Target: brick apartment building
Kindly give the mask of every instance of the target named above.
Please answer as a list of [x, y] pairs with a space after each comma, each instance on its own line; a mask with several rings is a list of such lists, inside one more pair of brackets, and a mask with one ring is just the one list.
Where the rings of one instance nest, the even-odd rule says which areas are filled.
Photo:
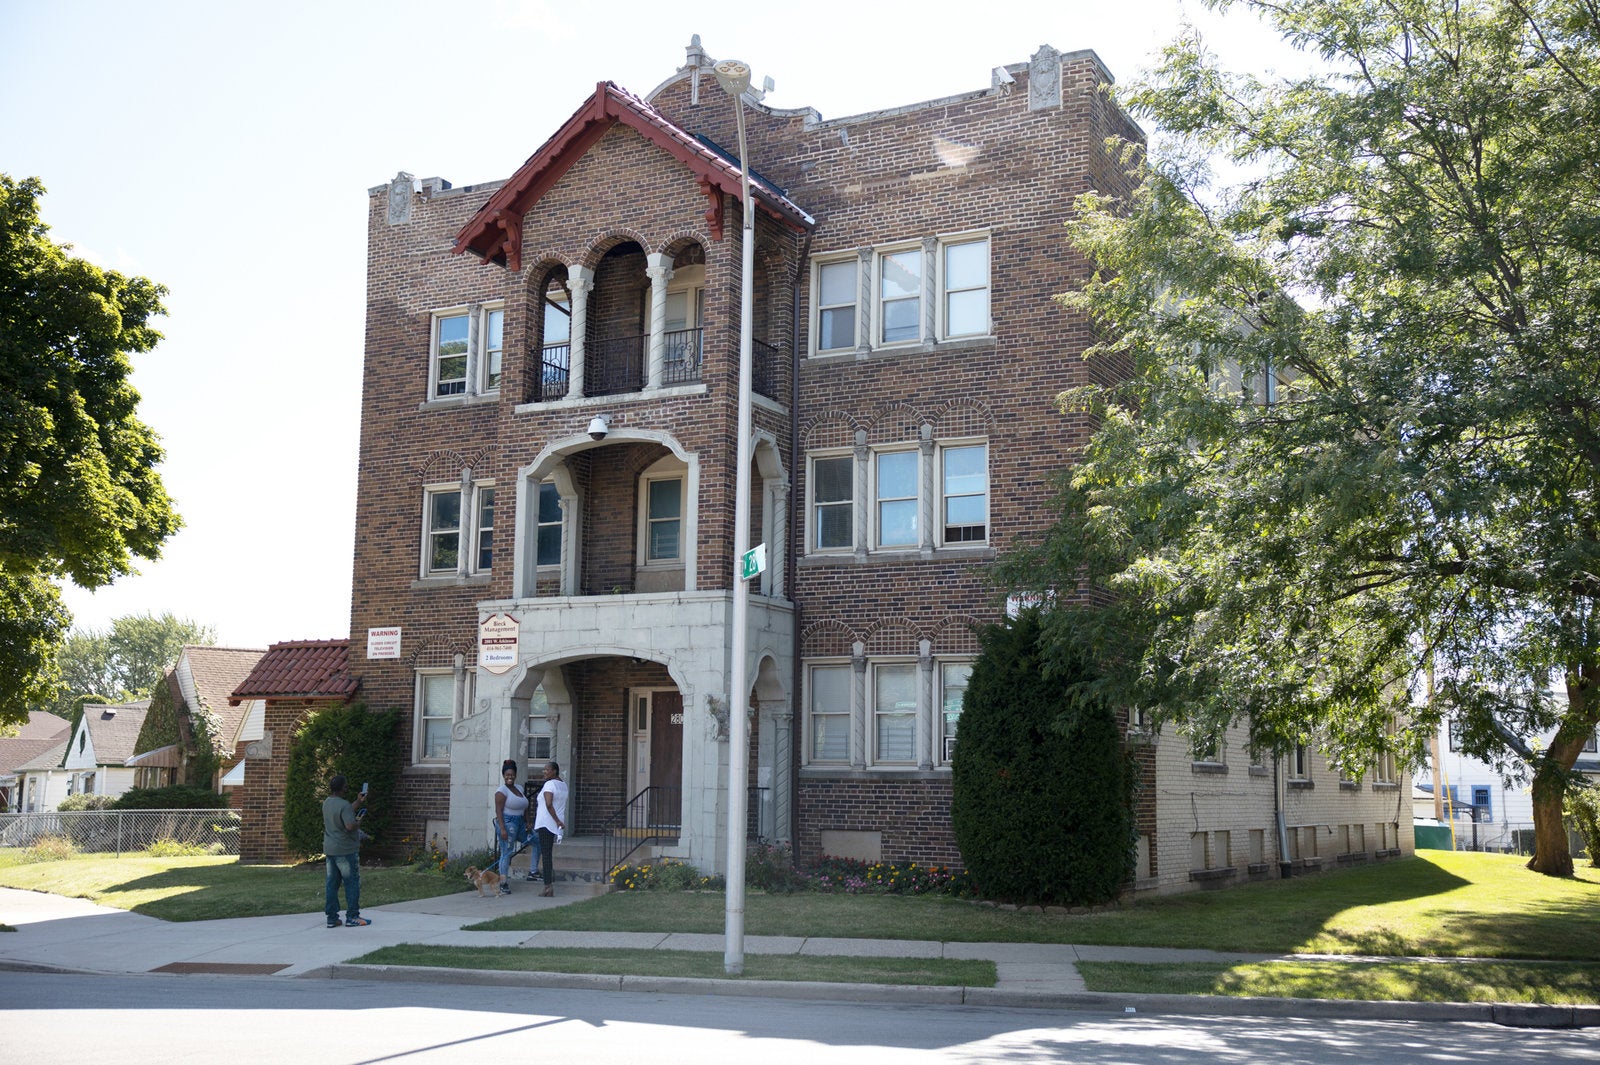
[[[570, 820], [579, 836], [611, 824], [630, 803], [651, 825], [671, 828], [652, 843], [705, 869], [721, 867], [726, 845], [728, 703], [749, 705], [750, 831], [792, 842], [802, 860], [824, 854], [959, 864], [949, 824], [950, 764], [962, 693], [976, 648], [973, 624], [1000, 619], [1005, 606], [986, 577], [990, 561], [1049, 522], [1049, 479], [1093, 428], [1083, 416], [1061, 414], [1053, 398], [1108, 369], [1081, 360], [1090, 326], [1051, 300], [1088, 275], [1061, 226], [1078, 194], [1128, 192], [1107, 138], [1143, 137], [1099, 89], [1110, 77], [1093, 52], [1055, 52], [996, 70], [977, 92], [839, 119], [745, 102], [755, 212], [750, 543], [766, 543], [769, 568], [751, 586], [746, 690], [729, 698], [741, 269], [740, 176], [732, 101], [696, 38], [685, 65], [644, 98], [602, 82], [514, 175], [502, 182], [459, 188], [406, 174], [372, 190], [369, 205], [368, 309], [349, 674], [370, 705], [412, 707], [400, 811], [402, 834], [445, 839], [457, 853], [483, 841], [501, 759], [558, 760], [572, 788]], [[1142, 746], [1141, 888], [1264, 875], [1292, 834], [1291, 858], [1364, 857], [1407, 848], [1385, 787], [1333, 788], [1313, 802], [1312, 751], [1298, 790], [1259, 767], [1228, 766], [1222, 749], [1198, 763], [1175, 742]]]

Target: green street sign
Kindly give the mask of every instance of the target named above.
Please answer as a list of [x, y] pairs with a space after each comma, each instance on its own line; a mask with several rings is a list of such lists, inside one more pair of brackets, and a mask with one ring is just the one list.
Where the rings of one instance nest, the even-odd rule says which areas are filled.
[[748, 581], [765, 571], [767, 567], [767, 546], [763, 543], [756, 546], [742, 555], [740, 565], [740, 579]]

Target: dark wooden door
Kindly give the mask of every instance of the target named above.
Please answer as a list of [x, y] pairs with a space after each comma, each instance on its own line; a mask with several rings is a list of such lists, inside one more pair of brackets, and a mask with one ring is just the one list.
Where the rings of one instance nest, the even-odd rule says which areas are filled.
[[650, 782], [656, 798], [651, 805], [651, 819], [655, 824], [678, 825], [680, 818], [682, 772], [683, 702], [681, 693], [674, 691], [657, 691], [652, 694], [651, 705], [650, 762]]

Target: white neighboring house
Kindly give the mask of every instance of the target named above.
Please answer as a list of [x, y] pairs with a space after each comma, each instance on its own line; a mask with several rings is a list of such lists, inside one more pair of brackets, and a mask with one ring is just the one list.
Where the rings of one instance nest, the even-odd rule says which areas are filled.
[[22, 808], [19, 768], [54, 752], [54, 764], [58, 764], [64, 752], [70, 729], [69, 721], [45, 711], [31, 710], [22, 722], [8, 732], [0, 729], [0, 812], [19, 812]]
[[[1458, 839], [1470, 840], [1484, 849], [1514, 849], [1513, 832], [1532, 829], [1533, 818], [1531, 795], [1528, 783], [1507, 787], [1497, 771], [1484, 762], [1460, 751], [1459, 736], [1452, 720], [1441, 724], [1438, 739], [1441, 794], [1449, 800], [1441, 819], [1446, 823], [1455, 820]], [[1591, 733], [1573, 769], [1600, 783], [1600, 737]], [[1417, 816], [1432, 819], [1433, 774], [1431, 757], [1428, 765], [1416, 772]], [[1548, 745], [1554, 731], [1538, 737], [1540, 745]]]
[[[132, 757], [138, 736], [149, 707], [149, 700], [139, 702], [113, 705], [86, 704], [83, 709], [83, 717], [68, 743], [61, 766], [66, 776], [66, 794], [93, 794], [119, 796], [134, 786], [136, 771], [125, 764]], [[57, 796], [50, 806], [39, 806], [40, 810], [52, 809], [62, 796]]]

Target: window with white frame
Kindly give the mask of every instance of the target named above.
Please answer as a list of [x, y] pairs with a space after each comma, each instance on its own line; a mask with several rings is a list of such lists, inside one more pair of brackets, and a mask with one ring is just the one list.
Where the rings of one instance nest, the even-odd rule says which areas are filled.
[[466, 576], [477, 573], [487, 573], [491, 569], [494, 511], [494, 491], [492, 483], [480, 482], [470, 485], [465, 501], [461, 484], [429, 486], [424, 491], [421, 575], [425, 577]]
[[939, 670], [939, 743], [940, 761], [948, 765], [952, 758], [965, 694], [972, 670], [972, 662], [941, 662]]
[[807, 761], [814, 764], [843, 764], [849, 762], [849, 741], [851, 717], [851, 693], [852, 667], [849, 663], [812, 665], [808, 669], [808, 720], [810, 741]]
[[941, 465], [941, 544], [983, 543], [988, 537], [988, 501], [987, 444], [947, 445], [940, 449]]
[[857, 345], [857, 302], [859, 297], [858, 260], [854, 257], [847, 260], [819, 263], [817, 270], [817, 304], [815, 330], [817, 351], [853, 350]]
[[472, 563], [473, 572], [488, 572], [492, 567], [492, 556], [494, 513], [494, 488], [490, 485], [479, 485], [475, 491], [476, 511], [474, 530], [476, 541], [476, 553]]
[[808, 481], [811, 497], [812, 520], [811, 527], [813, 551], [849, 550], [853, 547], [854, 525], [854, 456], [847, 454], [814, 457], [811, 461], [811, 476]]
[[874, 745], [873, 760], [875, 764], [906, 764], [916, 762], [915, 744], [917, 697], [917, 665], [914, 661], [873, 664], [871, 689]]
[[547, 481], [539, 484], [537, 512], [537, 550], [536, 565], [541, 566], [555, 566], [560, 564], [563, 519], [559, 491], [553, 482]]
[[481, 367], [482, 379], [480, 391], [485, 393], [497, 391], [501, 382], [504, 332], [504, 308], [491, 306], [483, 311], [481, 331], [482, 342]]
[[420, 762], [448, 762], [452, 729], [455, 713], [456, 684], [453, 670], [424, 670], [417, 673], [416, 712], [416, 760]]
[[1308, 745], [1298, 742], [1294, 747], [1291, 755], [1289, 775], [1291, 780], [1305, 781], [1310, 779], [1310, 751]]
[[879, 343], [888, 345], [921, 341], [922, 252], [921, 246], [879, 254], [878, 263], [878, 281]]
[[1392, 716], [1385, 726], [1385, 745], [1379, 752], [1375, 761], [1374, 778], [1377, 783], [1396, 783], [1398, 779], [1397, 766], [1397, 756], [1395, 748], [1397, 729], [1397, 723]]
[[682, 564], [684, 559], [683, 528], [685, 509], [684, 499], [686, 474], [684, 464], [673, 456], [657, 461], [640, 477], [639, 536], [639, 561], [641, 565], [669, 566]]
[[918, 451], [876, 451], [873, 456], [874, 514], [874, 544], [880, 548], [915, 547], [919, 544], [918, 521]]
[[1195, 733], [1191, 740], [1191, 752], [1193, 761], [1202, 764], [1222, 764], [1224, 760], [1223, 733], [1215, 728]]
[[[867, 348], [913, 345], [925, 341], [925, 319], [932, 317], [938, 341], [985, 336], [991, 332], [991, 239], [982, 233], [880, 245], [866, 261], [857, 253], [818, 256], [814, 267], [811, 330], [813, 353], [832, 354]], [[860, 305], [863, 279], [871, 296], [867, 307]], [[871, 276], [865, 280], [858, 276], [864, 262], [870, 266]], [[932, 267], [927, 266], [927, 248], [935, 249]]]
[[947, 338], [985, 335], [990, 332], [989, 314], [990, 304], [989, 242], [987, 238], [947, 243], [942, 248], [942, 286], [944, 295], [943, 306], [942, 335]]
[[437, 399], [466, 393], [467, 383], [470, 315], [464, 311], [436, 315], [434, 319], [432, 344], [433, 380], [432, 394]]

